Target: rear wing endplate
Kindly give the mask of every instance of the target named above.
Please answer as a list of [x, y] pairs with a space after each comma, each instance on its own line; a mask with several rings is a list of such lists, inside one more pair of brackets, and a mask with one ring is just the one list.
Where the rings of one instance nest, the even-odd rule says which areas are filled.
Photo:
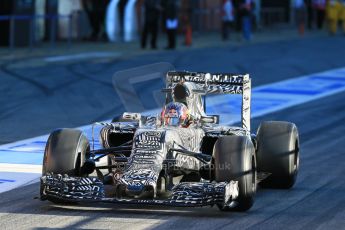
[[249, 74], [235, 74], [213, 73], [208, 73], [180, 71], [171, 71], [167, 73], [166, 80], [166, 85], [167, 89], [172, 88], [178, 83], [189, 82], [193, 83], [199, 86], [195, 93], [200, 93], [205, 95], [214, 94], [242, 94], [242, 125], [244, 129], [250, 131], [251, 101], [251, 80]]

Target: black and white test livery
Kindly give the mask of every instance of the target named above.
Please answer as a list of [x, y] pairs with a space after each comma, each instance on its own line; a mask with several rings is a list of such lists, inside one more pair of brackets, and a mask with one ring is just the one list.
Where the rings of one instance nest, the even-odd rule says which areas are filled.
[[[101, 131], [90, 140], [80, 131], [73, 129], [61, 129], [53, 131], [50, 135], [45, 149], [40, 187], [40, 199], [57, 203], [100, 202], [195, 207], [217, 205], [221, 211], [245, 211], [251, 208], [254, 203], [257, 186], [285, 189], [291, 188], [296, 181], [299, 165], [299, 139], [297, 127], [293, 123], [278, 121], [263, 121], [256, 132], [251, 134], [250, 123], [251, 95], [251, 77], [247, 74], [221, 74], [185, 72], [172, 71], [166, 74], [166, 88], [162, 89], [166, 99], [161, 115], [145, 116], [139, 113], [126, 112], [109, 123], [94, 123], [102, 126]], [[219, 124], [221, 119], [218, 115], [205, 114], [205, 97], [212, 94], [242, 94], [242, 127]], [[102, 148], [94, 149], [94, 138], [99, 136]]]

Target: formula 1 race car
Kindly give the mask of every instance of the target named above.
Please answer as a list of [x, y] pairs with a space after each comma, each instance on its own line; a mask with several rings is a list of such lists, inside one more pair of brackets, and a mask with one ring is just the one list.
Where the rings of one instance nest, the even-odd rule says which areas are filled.
[[[102, 148], [93, 149], [94, 137], [90, 146], [88, 138], [80, 131], [73, 129], [60, 129], [51, 133], [47, 142], [44, 155], [40, 191], [40, 200], [48, 200], [56, 203], [81, 202], [101, 202], [175, 206], [184, 207], [217, 206], [224, 211], [246, 211], [253, 205], [258, 183], [264, 187], [290, 189], [295, 183], [299, 166], [299, 139], [297, 127], [294, 123], [275, 121], [261, 122], [256, 135], [250, 133], [251, 89], [251, 80], [249, 75], [219, 74], [183, 72], [167, 72], [166, 81], [166, 88], [162, 90], [166, 95], [166, 102], [159, 116], [144, 116], [138, 113], [126, 113], [109, 123], [101, 123], [100, 140]], [[205, 114], [203, 97], [210, 94], [242, 94], [242, 127], [219, 125], [219, 116]]]

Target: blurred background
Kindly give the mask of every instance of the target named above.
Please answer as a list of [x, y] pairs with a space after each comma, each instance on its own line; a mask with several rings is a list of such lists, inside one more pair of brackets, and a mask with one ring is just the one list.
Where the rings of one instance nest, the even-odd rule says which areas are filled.
[[[219, 32], [224, 40], [228, 39], [228, 34], [235, 33], [267, 30], [277, 27], [296, 27], [302, 36], [304, 32], [304, 27], [311, 29], [322, 29], [327, 24], [330, 28], [332, 17], [341, 22], [345, 17], [345, 5], [342, 1], [322, 0], [200, 0], [0, 0], [0, 31], [2, 35], [0, 39], [0, 45], [5, 47], [36, 46], [46, 41], [68, 41], [130, 42], [140, 40], [143, 49], [143, 38], [151, 34], [155, 38], [157, 33], [168, 33], [168, 48], [175, 48], [174, 41], [176, 35], [183, 36], [185, 45], [191, 45], [193, 36], [213, 32]], [[243, 38], [248, 41], [252, 38], [244, 34]], [[247, 18], [251, 21], [249, 26]], [[150, 44], [154, 48], [155, 44]]]

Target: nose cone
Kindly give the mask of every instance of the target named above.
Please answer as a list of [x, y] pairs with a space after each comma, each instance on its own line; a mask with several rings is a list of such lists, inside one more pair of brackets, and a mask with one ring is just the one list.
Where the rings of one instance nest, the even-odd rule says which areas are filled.
[[154, 171], [150, 170], [147, 170], [141, 169], [139, 170], [130, 170], [126, 172], [123, 176], [120, 181], [120, 183], [126, 186], [126, 194], [130, 196], [145, 196], [149, 195], [150, 196], [154, 196], [155, 189], [157, 184], [158, 176]]

